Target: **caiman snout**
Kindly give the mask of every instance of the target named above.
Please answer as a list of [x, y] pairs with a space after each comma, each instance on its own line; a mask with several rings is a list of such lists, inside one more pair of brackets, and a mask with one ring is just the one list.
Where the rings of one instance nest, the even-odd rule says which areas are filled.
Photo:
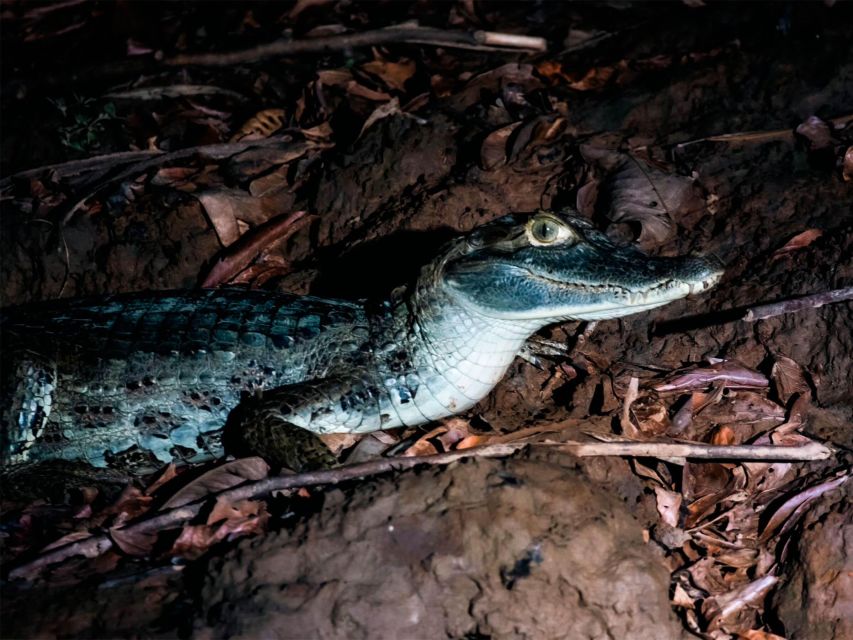
[[466, 306], [487, 316], [520, 321], [540, 320], [542, 325], [565, 319], [596, 320], [623, 316], [657, 307], [689, 295], [707, 291], [719, 281], [723, 272], [723, 265], [714, 257], [681, 256], [677, 257], [651, 257], [632, 247], [619, 247], [584, 219], [570, 213], [543, 212], [525, 216], [507, 216], [475, 231], [476, 237], [469, 241], [467, 253], [449, 260], [445, 268], [445, 284]]

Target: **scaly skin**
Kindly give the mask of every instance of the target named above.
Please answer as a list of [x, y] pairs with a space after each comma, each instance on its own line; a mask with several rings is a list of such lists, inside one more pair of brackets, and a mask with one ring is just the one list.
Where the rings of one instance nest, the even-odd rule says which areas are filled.
[[718, 264], [699, 258], [651, 258], [629, 248], [616, 247], [586, 222], [571, 215], [542, 212], [532, 217], [508, 216], [449, 243], [406, 293], [376, 308], [330, 300], [239, 290], [146, 293], [67, 301], [7, 310], [0, 319], [3, 344], [0, 455], [5, 467], [54, 460], [75, 461], [137, 473], [152, 471], [168, 461], [199, 461], [222, 455], [226, 418], [225, 444], [230, 451], [260, 453], [275, 463], [301, 467], [301, 449], [313, 448], [309, 433], [361, 433], [429, 422], [471, 408], [496, 385], [528, 337], [544, 325], [563, 320], [611, 318], [652, 308], [713, 286], [721, 274]]

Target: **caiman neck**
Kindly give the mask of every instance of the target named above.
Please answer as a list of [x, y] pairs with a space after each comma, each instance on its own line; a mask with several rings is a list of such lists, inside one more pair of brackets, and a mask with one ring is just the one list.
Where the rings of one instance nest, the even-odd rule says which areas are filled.
[[459, 303], [451, 293], [443, 289], [438, 279], [422, 277], [413, 290], [393, 308], [393, 321], [398, 330], [403, 326], [410, 367], [420, 381], [415, 399], [419, 413], [431, 420], [451, 415], [473, 406], [489, 393], [501, 378], [529, 336], [541, 327], [541, 322], [513, 322], [489, 317]]

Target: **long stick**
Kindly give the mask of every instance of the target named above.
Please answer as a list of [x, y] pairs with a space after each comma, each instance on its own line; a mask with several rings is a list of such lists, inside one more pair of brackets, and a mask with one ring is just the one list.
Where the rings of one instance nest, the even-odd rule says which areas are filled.
[[183, 54], [164, 60], [167, 66], [227, 66], [304, 53], [319, 53], [352, 48], [394, 43], [422, 44], [464, 49], [533, 51], [540, 52], [547, 50], [547, 43], [544, 38], [485, 31], [453, 31], [424, 27], [399, 25], [364, 32], [294, 40], [281, 40], [243, 50], [223, 53]]
[[749, 308], [743, 318], [747, 323], [776, 316], [799, 311], [810, 308], [818, 308], [824, 305], [853, 299], [853, 286], [826, 292], [759, 305]]
[[[594, 443], [555, 442], [533, 443], [519, 442], [494, 444], [420, 457], [385, 458], [329, 469], [290, 475], [276, 476], [242, 485], [120, 528], [123, 533], [132, 534], [150, 533], [182, 525], [196, 516], [208, 499], [215, 497], [231, 502], [258, 497], [275, 491], [312, 486], [334, 485], [346, 481], [393, 471], [401, 471], [421, 465], [446, 465], [469, 457], [506, 457], [528, 446], [542, 446], [555, 447], [578, 456], [626, 456], [731, 460], [778, 460], [801, 461], [827, 459], [832, 453], [831, 449], [817, 442], [797, 447], [738, 445], [722, 446], [684, 443], [618, 442]], [[100, 534], [52, 550], [11, 571], [10, 578], [26, 577], [43, 568], [77, 555], [94, 557], [110, 549], [114, 544], [108, 535]]]

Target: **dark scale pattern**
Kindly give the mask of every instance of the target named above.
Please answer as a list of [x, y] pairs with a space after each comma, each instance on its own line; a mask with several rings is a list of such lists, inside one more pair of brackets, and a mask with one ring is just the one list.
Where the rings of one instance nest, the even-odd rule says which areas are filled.
[[[105, 299], [68, 301], [5, 311], [2, 319], [3, 371], [16, 373], [4, 382], [2, 421], [2, 460], [7, 465], [51, 458], [84, 460], [96, 466], [110, 466], [144, 473], [171, 461], [195, 461], [222, 454], [221, 430], [232, 407], [257, 390], [323, 376], [332, 364], [341, 365], [342, 353], [327, 347], [330, 343], [351, 341], [355, 328], [369, 336], [363, 311], [359, 306], [316, 299], [239, 290], [221, 290], [117, 296]], [[36, 363], [31, 354], [40, 354]]]

